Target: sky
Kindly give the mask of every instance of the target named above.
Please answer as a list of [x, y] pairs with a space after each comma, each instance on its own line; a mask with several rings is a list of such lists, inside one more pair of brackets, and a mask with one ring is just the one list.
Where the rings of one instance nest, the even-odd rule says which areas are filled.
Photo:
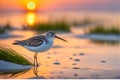
[[97, 11], [101, 10], [105, 10], [118, 11], [120, 10], [120, 0], [0, 0], [0, 11], [5, 10], [27, 10], [26, 6], [29, 1], [31, 1], [35, 2], [36, 6], [36, 10], [47, 10], [45, 11], [53, 10], [57, 11], [62, 10], [99, 10]]

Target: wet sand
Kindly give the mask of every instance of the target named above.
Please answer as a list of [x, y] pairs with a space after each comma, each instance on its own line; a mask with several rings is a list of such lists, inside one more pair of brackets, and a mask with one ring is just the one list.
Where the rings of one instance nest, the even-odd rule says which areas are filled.
[[[46, 52], [38, 54], [38, 60], [40, 64], [40, 65], [37, 70], [37, 72], [38, 76], [36, 77], [37, 76], [33, 73], [33, 69], [35, 68], [32, 68], [28, 71], [22, 74], [20, 74], [14, 77], [10, 77], [13, 78], [18, 78], [16, 79], [23, 78], [38, 78], [40, 77], [50, 79], [67, 79], [71, 78], [76, 79], [93, 79], [91, 78], [100, 79], [102, 78], [107, 79], [120, 78], [119, 73], [120, 75], [120, 62], [119, 64], [120, 56], [120, 45], [115, 46], [103, 45], [105, 44], [101, 45], [91, 42], [89, 39], [78, 38], [74, 35], [76, 35], [76, 33], [68, 33], [64, 34], [57, 34], [69, 41], [66, 43], [56, 39], [54, 44], [53, 48]], [[15, 46], [11, 44], [15, 40], [20, 40], [25, 39], [34, 35], [36, 33], [29, 31], [15, 31], [17, 32], [13, 32], [10, 34], [15, 34], [23, 37], [17, 37], [6, 39], [1, 39], [1, 42], [4, 44], [8, 43], [7, 44], [7, 45], [24, 56], [32, 62], [33, 62], [33, 57], [34, 53], [25, 49], [25, 48], [19, 46]], [[7, 76], [3, 75], [5, 76], [0, 76], [0, 78], [6, 78]], [[78, 32], [77, 35], [79, 35]]]

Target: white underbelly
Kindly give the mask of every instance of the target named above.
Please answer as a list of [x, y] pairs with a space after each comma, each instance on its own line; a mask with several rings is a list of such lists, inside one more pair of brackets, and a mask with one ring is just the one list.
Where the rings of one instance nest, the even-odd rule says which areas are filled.
[[36, 52], [44, 52], [48, 50], [52, 47], [53, 43], [54, 42], [46, 42], [48, 43], [44, 42], [42, 45], [35, 47], [26, 46], [24, 47], [31, 51]]

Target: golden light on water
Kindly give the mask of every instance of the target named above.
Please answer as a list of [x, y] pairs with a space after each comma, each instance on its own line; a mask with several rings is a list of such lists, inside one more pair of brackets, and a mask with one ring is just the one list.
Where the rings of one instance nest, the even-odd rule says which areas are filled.
[[26, 21], [28, 25], [33, 26], [35, 24], [36, 20], [36, 14], [33, 12], [28, 12], [26, 16]]
[[28, 10], [35, 10], [36, 6], [37, 5], [33, 2], [28, 2], [27, 5]]

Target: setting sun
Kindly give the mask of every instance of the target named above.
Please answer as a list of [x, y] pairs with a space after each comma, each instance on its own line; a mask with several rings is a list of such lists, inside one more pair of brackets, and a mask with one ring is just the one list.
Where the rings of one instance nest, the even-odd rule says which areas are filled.
[[33, 2], [28, 2], [27, 5], [28, 10], [34, 10], [36, 8], [36, 4]]

